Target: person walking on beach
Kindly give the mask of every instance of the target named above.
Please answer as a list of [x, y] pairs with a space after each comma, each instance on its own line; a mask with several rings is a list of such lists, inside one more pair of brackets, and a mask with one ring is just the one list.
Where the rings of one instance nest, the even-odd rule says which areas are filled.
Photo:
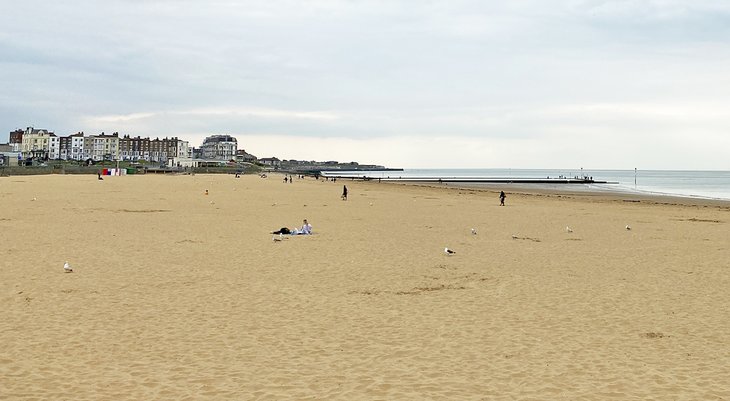
[[505, 206], [505, 203], [504, 203], [506, 196], [504, 192], [505, 191], [501, 191], [499, 196], [500, 200], [500, 206]]
[[348, 192], [346, 185], [343, 185], [343, 190], [342, 197], [341, 195], [342, 200], [346, 201], [347, 200]]

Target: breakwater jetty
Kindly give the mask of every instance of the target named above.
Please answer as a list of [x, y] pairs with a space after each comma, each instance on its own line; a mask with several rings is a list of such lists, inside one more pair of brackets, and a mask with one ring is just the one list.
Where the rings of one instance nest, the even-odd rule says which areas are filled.
[[584, 176], [567, 177], [563, 176], [555, 177], [536, 178], [524, 177], [469, 177], [447, 176], [418, 176], [384, 175], [380, 172], [376, 175], [372, 175], [354, 172], [342, 173], [330, 171], [323, 171], [321, 176], [330, 178], [360, 180], [368, 181], [373, 180], [391, 182], [441, 183], [454, 183], [515, 184], [611, 184], [616, 182], [596, 180], [592, 177]]

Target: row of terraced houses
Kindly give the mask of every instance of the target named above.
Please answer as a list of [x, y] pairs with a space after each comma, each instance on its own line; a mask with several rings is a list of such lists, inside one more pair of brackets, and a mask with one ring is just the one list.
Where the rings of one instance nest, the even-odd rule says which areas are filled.
[[30, 127], [24, 130], [17, 130], [10, 132], [9, 141], [10, 150], [20, 153], [22, 159], [46, 160], [50, 159], [71, 160], [91, 160], [95, 161], [108, 160], [124, 160], [133, 161], [144, 160], [154, 162], [166, 163], [173, 158], [192, 158], [192, 149], [187, 142], [175, 137], [171, 138], [155, 139], [136, 137], [126, 135], [120, 136], [117, 132], [110, 134], [86, 135], [80, 132], [66, 136], [58, 136], [54, 133], [47, 130]]
[[5, 151], [16, 154], [18, 160], [31, 161], [59, 160], [94, 161], [147, 161], [170, 165], [192, 165], [193, 158], [199, 161], [236, 161], [255, 162], [256, 157], [238, 149], [236, 138], [229, 135], [213, 135], [206, 138], [200, 148], [192, 148], [188, 142], [175, 137], [154, 139], [128, 136], [116, 133], [108, 134], [86, 135], [80, 132], [66, 136], [58, 136], [53, 132], [43, 129], [29, 127], [24, 130], [20, 129], [10, 132], [8, 144], [0, 145]]

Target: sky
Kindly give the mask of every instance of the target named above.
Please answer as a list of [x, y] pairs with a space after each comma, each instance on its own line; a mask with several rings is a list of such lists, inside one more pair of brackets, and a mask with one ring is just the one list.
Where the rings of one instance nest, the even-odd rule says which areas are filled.
[[33, 126], [66, 135], [80, 131], [90, 134], [117, 132], [134, 136], [179, 137], [198, 147], [207, 135], [228, 133], [238, 138], [239, 147], [257, 156], [285, 159], [354, 161], [406, 168], [541, 168], [730, 170], [730, 2], [723, 0], [633, 0], [391, 1], [58, 0], [0, 0], [0, 142], [6, 142], [11, 130]]

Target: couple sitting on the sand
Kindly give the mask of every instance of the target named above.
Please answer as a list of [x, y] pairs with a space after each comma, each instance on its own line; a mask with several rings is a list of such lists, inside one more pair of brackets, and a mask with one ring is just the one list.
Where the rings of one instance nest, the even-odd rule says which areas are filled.
[[312, 235], [312, 226], [308, 223], [307, 219], [303, 219], [303, 226], [300, 228], [295, 228], [291, 230], [287, 227], [283, 227], [276, 231], [272, 232], [272, 234], [300, 235]]

